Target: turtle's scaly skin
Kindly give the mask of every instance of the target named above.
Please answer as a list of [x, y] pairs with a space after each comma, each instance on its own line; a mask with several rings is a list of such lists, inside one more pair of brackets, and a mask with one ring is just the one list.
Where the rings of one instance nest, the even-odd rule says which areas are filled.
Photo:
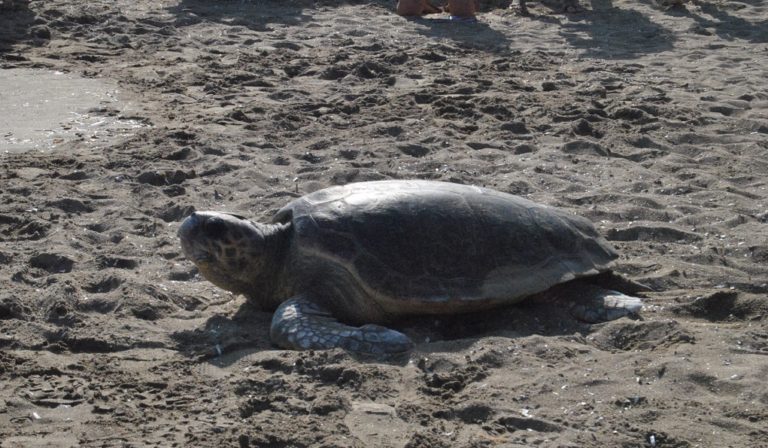
[[[270, 336], [280, 346], [299, 349], [342, 347], [356, 354], [372, 356], [408, 351], [412, 346], [405, 335], [378, 325], [348, 326], [336, 320], [352, 324], [385, 323], [404, 315], [458, 313], [476, 311], [517, 301], [561, 283], [607, 271], [616, 253], [585, 219], [505, 193], [478, 187], [427, 181], [386, 181], [360, 183], [321, 190], [290, 202], [275, 215], [271, 224], [258, 224], [233, 215], [210, 212], [192, 214], [182, 225], [179, 232], [184, 250], [206, 278], [222, 288], [245, 295], [265, 310], [276, 310]], [[621, 314], [640, 305], [620, 298], [617, 305], [600, 297], [583, 315], [614, 317], [603, 304]]]
[[299, 350], [316, 349], [342, 348], [361, 357], [371, 359], [397, 359], [409, 353], [413, 347], [413, 343], [402, 333], [374, 324], [367, 324], [357, 327], [341, 324], [325, 309], [314, 302], [303, 297], [296, 297], [283, 302], [275, 312], [270, 331], [270, 338], [283, 347]]

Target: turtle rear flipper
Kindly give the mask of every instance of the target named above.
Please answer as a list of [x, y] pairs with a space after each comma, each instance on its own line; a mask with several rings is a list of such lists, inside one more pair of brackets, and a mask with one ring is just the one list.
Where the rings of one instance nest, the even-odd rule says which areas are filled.
[[302, 296], [297, 296], [282, 303], [275, 312], [271, 324], [270, 335], [273, 342], [283, 348], [301, 350], [343, 348], [357, 359], [400, 362], [406, 360], [413, 348], [413, 344], [409, 338], [400, 332], [377, 325], [370, 324], [359, 327], [355, 327], [344, 324], [335, 319], [328, 310]]
[[637, 297], [626, 295], [620, 292], [601, 288], [595, 286], [587, 287], [584, 295], [573, 303], [570, 308], [570, 314], [575, 318], [588, 323], [597, 323], [615, 320], [627, 316], [636, 316], [642, 307], [642, 300]]

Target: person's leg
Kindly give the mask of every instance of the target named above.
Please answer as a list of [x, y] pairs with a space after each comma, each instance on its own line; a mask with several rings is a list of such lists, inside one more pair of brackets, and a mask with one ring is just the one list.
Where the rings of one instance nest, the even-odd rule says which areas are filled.
[[423, 11], [423, 6], [424, 0], [399, 0], [397, 4], [396, 11], [397, 14], [403, 16], [421, 16]]
[[461, 18], [468, 18], [475, 17], [477, 10], [477, 0], [448, 0], [448, 6], [451, 16]]
[[433, 5], [427, 0], [399, 0], [397, 5], [396, 12], [398, 15], [405, 16], [420, 16], [424, 14], [437, 13], [441, 12], [441, 10]]

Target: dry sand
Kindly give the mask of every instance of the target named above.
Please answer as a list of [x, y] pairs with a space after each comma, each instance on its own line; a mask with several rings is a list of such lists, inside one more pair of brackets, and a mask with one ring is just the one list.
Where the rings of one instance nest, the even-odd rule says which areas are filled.
[[[393, 14], [394, 1], [79, 1], [45, 0], [0, 11], [0, 63], [5, 68], [44, 68], [115, 83], [122, 102], [88, 112], [143, 123], [130, 134], [105, 142], [75, 135], [52, 148], [0, 155], [0, 447], [78, 446], [429, 447], [543, 446], [588, 447], [768, 447], [768, 189], [768, 5], [762, 0], [700, 0], [668, 11], [647, 0], [592, 0], [581, 13], [562, 15], [531, 1], [532, 17], [520, 17], [503, 1], [484, 1], [478, 24], [404, 19]], [[228, 210], [263, 220], [296, 195], [338, 183], [393, 178], [433, 179], [488, 186], [568, 209], [592, 219], [623, 254], [615, 270], [652, 287], [641, 319], [586, 326], [535, 303], [486, 314], [403, 322], [399, 328], [419, 342], [410, 365], [359, 364], [340, 351], [304, 353], [275, 350], [266, 338], [270, 317], [201, 279], [182, 255], [174, 231], [191, 210]]]

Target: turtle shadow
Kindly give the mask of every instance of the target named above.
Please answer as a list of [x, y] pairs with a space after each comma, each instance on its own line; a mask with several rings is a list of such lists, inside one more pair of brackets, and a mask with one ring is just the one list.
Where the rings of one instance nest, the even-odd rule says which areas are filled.
[[[272, 314], [259, 309], [252, 304], [244, 302], [233, 316], [216, 315], [209, 318], [202, 327], [194, 330], [186, 330], [174, 332], [170, 336], [176, 343], [176, 350], [190, 358], [194, 359], [201, 363], [221, 368], [226, 368], [261, 352], [280, 350], [291, 352], [280, 348], [271, 343], [269, 336]], [[406, 356], [398, 356], [388, 359], [376, 359], [354, 356], [349, 352], [345, 354], [357, 362], [398, 365], [405, 365], [411, 360]], [[310, 350], [306, 352], [322, 352]]]
[[[420, 353], [462, 351], [472, 346], [479, 339], [489, 337], [501, 337], [516, 338], [534, 335], [547, 336], [557, 336], [589, 332], [589, 325], [576, 320], [554, 302], [534, 296], [520, 303], [484, 311], [452, 315], [409, 316], [385, 326], [406, 334], [417, 345], [411, 358]], [[263, 311], [246, 301], [232, 316], [213, 315], [199, 329], [174, 332], [170, 336], [176, 343], [176, 349], [191, 358], [220, 367], [228, 367], [251, 355], [264, 351], [279, 350], [269, 339], [269, 329], [273, 313]], [[394, 358], [390, 360], [358, 358], [353, 358], [358, 362], [402, 365], [408, 362], [409, 358]]]
[[269, 340], [269, 330], [272, 316], [271, 312], [262, 311], [246, 301], [240, 307], [235, 314], [230, 316], [218, 314], [210, 317], [201, 327], [193, 330], [184, 330], [175, 332], [170, 335], [171, 339], [175, 341], [177, 350], [186, 356], [221, 367], [226, 367], [236, 363], [249, 355], [263, 351], [277, 349]]
[[541, 297], [533, 296], [517, 304], [504, 306], [490, 310], [455, 315], [433, 316], [416, 316], [406, 318], [395, 328], [407, 334], [416, 344], [416, 351], [423, 353], [464, 351], [477, 343], [481, 338], [498, 337], [513, 339], [536, 335], [550, 337], [589, 333], [591, 325], [577, 320], [555, 301], [551, 301]]
[[[590, 333], [594, 325], [580, 321], [574, 317], [571, 310], [572, 306], [582, 301], [589, 302], [591, 295], [588, 291], [595, 286], [641, 297], [653, 289], [610, 272], [605, 273], [556, 285], [543, 292], [529, 297], [520, 302], [481, 311], [457, 314], [406, 316], [384, 325], [407, 335], [417, 345], [411, 357], [397, 357], [385, 360], [377, 359], [355, 358], [357, 361], [403, 365], [416, 354], [440, 351], [461, 351], [470, 347], [482, 338], [493, 337], [520, 338], [534, 335], [543, 336], [559, 336]], [[171, 338], [176, 341], [178, 351], [222, 367], [236, 363], [245, 356], [261, 351], [280, 350], [268, 340], [273, 311], [265, 311], [246, 299], [232, 316], [216, 315], [209, 318], [202, 328], [172, 333]], [[429, 345], [440, 341], [439, 347]]]
[[[439, 351], [445, 351], [446, 347], [453, 351], [458, 351], [468, 348], [480, 338], [491, 337], [521, 338], [535, 335], [552, 337], [579, 334], [587, 334], [593, 331], [595, 325], [603, 322], [588, 323], [575, 318], [573, 311], [574, 305], [589, 305], [595, 288], [621, 291], [636, 297], [646, 297], [646, 293], [653, 291], [650, 287], [625, 278], [612, 272], [604, 273], [555, 285], [546, 291], [528, 297], [520, 302], [483, 311], [453, 315], [412, 317], [402, 320], [400, 329], [415, 341], [422, 351], [430, 351], [429, 342], [450, 342], [450, 344], [440, 344]], [[643, 319], [636, 315], [628, 315], [632, 319]]]

